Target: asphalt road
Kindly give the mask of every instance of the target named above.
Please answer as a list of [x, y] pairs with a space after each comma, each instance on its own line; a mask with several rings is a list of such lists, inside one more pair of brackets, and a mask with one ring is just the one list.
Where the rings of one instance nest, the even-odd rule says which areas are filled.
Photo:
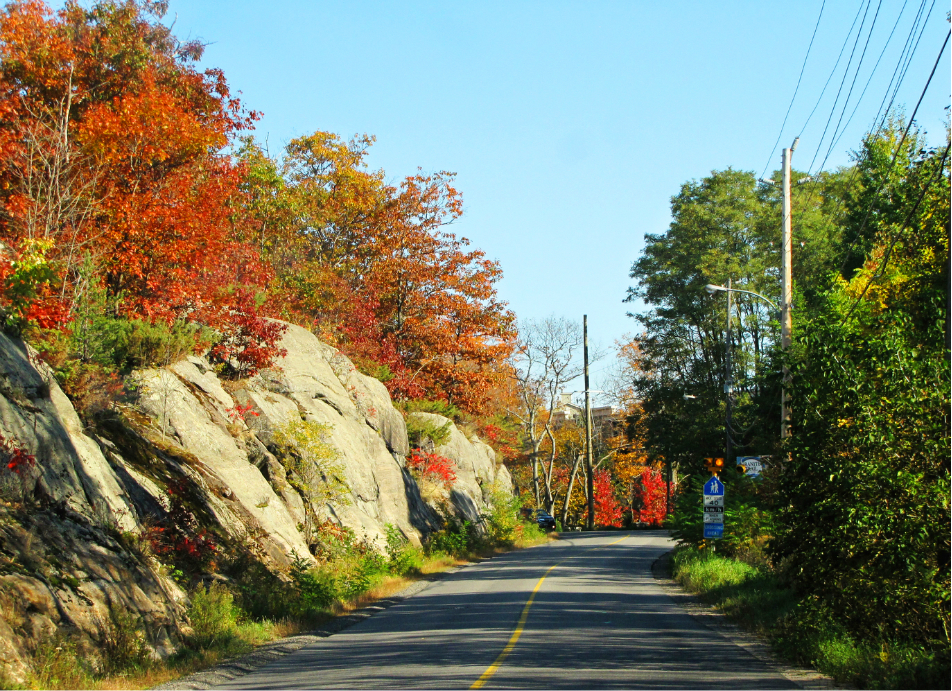
[[475, 688], [659, 688], [797, 688], [796, 684], [720, 634], [700, 624], [671, 599], [651, 573], [651, 564], [673, 545], [663, 533], [581, 533], [541, 547], [510, 553], [464, 568], [411, 597], [335, 635], [308, 646], [220, 687], [234, 689], [302, 688]]

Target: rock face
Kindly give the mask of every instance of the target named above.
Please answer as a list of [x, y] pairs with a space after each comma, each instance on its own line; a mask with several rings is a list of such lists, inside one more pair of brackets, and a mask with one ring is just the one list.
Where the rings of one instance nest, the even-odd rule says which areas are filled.
[[135, 557], [114, 538], [137, 527], [138, 510], [114, 468], [94, 439], [84, 434], [81, 421], [50, 373], [23, 344], [0, 335], [0, 431], [6, 443], [26, 450], [35, 457], [35, 464], [14, 473], [4, 467], [0, 476], [0, 656], [0, 663], [14, 681], [23, 681], [29, 653], [41, 641], [58, 632], [78, 634], [88, 641], [99, 640], [112, 608], [122, 608], [140, 617], [156, 654], [167, 655], [179, 644], [178, 634], [185, 621], [185, 595], [155, 562]]
[[[101, 639], [112, 608], [120, 608], [141, 619], [156, 655], [167, 655], [179, 646], [188, 597], [147, 547], [149, 531], [183, 514], [195, 522], [189, 529], [213, 535], [220, 548], [241, 549], [274, 574], [284, 573], [295, 558], [310, 559], [315, 527], [325, 520], [341, 524], [382, 548], [389, 523], [417, 543], [443, 523], [439, 513], [425, 502], [404, 460], [410, 451], [403, 415], [393, 407], [384, 384], [358, 372], [347, 358], [303, 329], [289, 324], [281, 343], [287, 354], [272, 367], [247, 380], [223, 381], [202, 357], [191, 357], [166, 368], [140, 370], [129, 376], [131, 395], [98, 418], [94, 427], [87, 429], [48, 369], [24, 343], [0, 335], [0, 455], [0, 578], [0, 661], [13, 681], [22, 681], [30, 651], [55, 632], [75, 634], [92, 647]], [[437, 451], [455, 461], [458, 479], [451, 491], [452, 506], [463, 516], [476, 522], [494, 491], [511, 491], [511, 481], [490, 447], [451, 426], [450, 440]], [[327, 466], [310, 465], [309, 444], [286, 441], [290, 429], [308, 430], [324, 454]], [[330, 502], [308, 490], [307, 474], [327, 481], [336, 476], [343, 493]], [[16, 474], [5, 467], [12, 448], [21, 448], [36, 459]]]
[[479, 523], [482, 510], [491, 502], [493, 492], [512, 493], [512, 481], [507, 469], [501, 465], [497, 467], [495, 450], [475, 437], [469, 438], [449, 419], [436, 414], [416, 412], [411, 416], [429, 423], [438, 428], [448, 426], [450, 438], [443, 444], [435, 447], [436, 452], [454, 461], [457, 479], [452, 488], [449, 498], [460, 515], [475, 523]]

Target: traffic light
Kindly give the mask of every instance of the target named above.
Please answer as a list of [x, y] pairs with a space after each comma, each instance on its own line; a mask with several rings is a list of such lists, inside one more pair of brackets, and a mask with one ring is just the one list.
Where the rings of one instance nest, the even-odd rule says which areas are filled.
[[746, 474], [747, 470], [747, 468], [745, 464], [741, 462], [738, 462], [735, 467], [735, 469], [738, 473], [742, 474]]
[[724, 458], [705, 458], [705, 465], [706, 469], [714, 475], [719, 474], [724, 468]]

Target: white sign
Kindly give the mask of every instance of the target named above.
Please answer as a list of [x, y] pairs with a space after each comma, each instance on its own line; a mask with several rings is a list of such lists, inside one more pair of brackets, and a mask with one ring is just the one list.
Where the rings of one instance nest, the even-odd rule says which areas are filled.
[[703, 523], [713, 523], [724, 524], [724, 513], [705, 513], [703, 516]]
[[748, 477], [759, 477], [764, 469], [763, 459], [769, 459], [769, 456], [737, 456], [737, 465], [745, 468], [744, 474]]

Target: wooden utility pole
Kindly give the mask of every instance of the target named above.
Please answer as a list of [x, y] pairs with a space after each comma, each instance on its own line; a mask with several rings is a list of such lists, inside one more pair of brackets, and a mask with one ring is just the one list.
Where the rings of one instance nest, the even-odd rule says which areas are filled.
[[586, 449], [585, 466], [587, 478], [587, 501], [588, 507], [587, 530], [594, 530], [594, 488], [592, 442], [592, 423], [590, 405], [589, 374], [589, 357], [587, 327], [587, 315], [583, 315], [583, 347], [584, 369], [585, 405]]
[[726, 333], [725, 381], [724, 388], [726, 400], [725, 425], [725, 464], [731, 464], [732, 446], [731, 428], [732, 422], [732, 327], [731, 319], [732, 305], [732, 278], [728, 277], [727, 286], [727, 310]]
[[[792, 153], [796, 148], [800, 138], [796, 138], [790, 148], [783, 150], [782, 159], [782, 278], [781, 321], [781, 347], [786, 353], [792, 341], [792, 224], [791, 183], [791, 163]], [[791, 380], [789, 368], [785, 363], [783, 371], [781, 438], [789, 437], [790, 412], [788, 402], [788, 390]]]

